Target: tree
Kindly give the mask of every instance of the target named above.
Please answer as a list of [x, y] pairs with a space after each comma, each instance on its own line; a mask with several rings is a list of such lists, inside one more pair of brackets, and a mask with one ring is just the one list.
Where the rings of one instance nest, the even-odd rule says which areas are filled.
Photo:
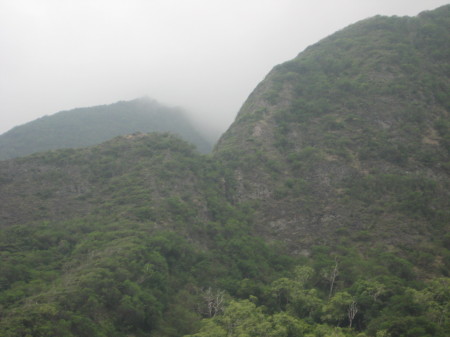
[[326, 269], [322, 270], [322, 275], [330, 284], [329, 292], [328, 297], [330, 299], [332, 297], [334, 286], [336, 279], [339, 274], [338, 262], [336, 256], [335, 258], [335, 262], [334, 266], [329, 269]]
[[[356, 306], [356, 303], [353, 298], [348, 292], [337, 292], [323, 307], [323, 311], [322, 320], [326, 322], [340, 326], [350, 315], [349, 308], [352, 307], [352, 303], [355, 303], [354, 306]], [[354, 319], [354, 315], [356, 315], [357, 308], [353, 307], [351, 314], [352, 316], [352, 320]]]
[[450, 278], [443, 277], [432, 280], [426, 288], [420, 291], [410, 289], [413, 297], [413, 301], [419, 305], [424, 305], [426, 310], [425, 315], [429, 320], [435, 323], [439, 326], [446, 326], [449, 321], [450, 323]]
[[215, 317], [218, 314], [223, 312], [225, 301], [224, 303], [225, 296], [225, 292], [222, 290], [214, 290], [210, 287], [205, 290], [202, 290], [200, 295], [202, 299], [202, 303], [199, 307], [199, 312], [200, 314], [209, 318]]
[[352, 326], [353, 319], [354, 319], [358, 311], [358, 307], [356, 302], [353, 300], [350, 304], [347, 310], [349, 321], [349, 328], [353, 327]]

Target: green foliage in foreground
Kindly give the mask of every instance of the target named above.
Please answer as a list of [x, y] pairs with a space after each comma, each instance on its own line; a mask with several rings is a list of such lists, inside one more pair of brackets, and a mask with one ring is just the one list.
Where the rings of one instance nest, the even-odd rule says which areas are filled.
[[224, 288], [231, 294], [237, 294], [244, 272], [256, 287], [261, 284], [261, 280], [268, 279], [290, 266], [290, 259], [276, 256], [269, 247], [258, 241], [253, 240], [242, 230], [229, 237], [229, 244], [222, 241], [220, 228], [216, 239], [212, 239], [217, 248], [203, 251], [179, 235], [170, 231], [152, 230], [150, 225], [127, 222], [115, 223], [93, 218], [51, 224], [45, 223], [35, 227], [13, 226], [2, 232], [0, 243], [1, 250], [0, 281], [0, 303], [2, 312], [0, 335], [5, 336], [123, 336], [130, 334], [141, 336], [178, 336], [196, 329], [198, 321], [206, 311], [203, 295], [208, 288]]
[[[194, 337], [233, 336], [308, 337], [331, 336], [343, 337], [348, 336], [447, 336], [449, 332], [450, 315], [448, 311], [450, 300], [450, 278], [435, 279], [420, 291], [408, 287], [400, 288], [401, 294], [392, 296], [384, 283], [374, 280], [360, 280], [347, 290], [336, 292], [332, 297], [325, 299], [305, 281], [314, 274], [313, 268], [301, 267], [296, 270], [293, 278], [282, 278], [274, 281], [268, 289], [268, 293], [285, 308], [273, 312], [273, 307], [256, 305], [257, 297], [244, 300], [231, 300], [224, 309], [223, 314], [202, 321], [200, 332], [189, 336]], [[375, 317], [366, 329], [361, 329], [370, 315]]]
[[326, 247], [317, 246], [311, 258], [295, 261], [250, 235], [242, 220], [228, 218], [226, 222], [212, 231], [206, 249], [171, 231], [155, 229], [150, 223], [118, 221], [92, 217], [59, 223], [43, 223], [34, 227], [15, 225], [1, 232], [0, 297], [1, 318], [0, 333], [4, 337], [27, 336], [181, 336], [188, 334], [198, 337], [213, 336], [399, 336], [447, 336], [450, 332], [450, 278], [442, 277], [425, 282], [420, 281], [408, 261], [382, 252], [373, 252], [371, 257], [363, 257], [349, 248], [341, 247], [338, 255]]
[[[440, 84], [427, 77], [411, 78], [413, 67], [447, 60], [448, 48], [433, 49], [448, 42], [442, 21], [448, 21], [450, 6], [445, 6], [436, 22], [426, 25], [404, 18], [374, 18], [358, 27], [374, 35], [369, 57], [357, 29], [331, 38], [334, 54], [324, 53], [318, 58], [307, 56], [281, 66], [279, 85], [265, 95], [264, 105], [285, 97], [277, 94], [286, 78], [297, 83], [291, 87], [300, 98], [270, 116], [276, 123], [272, 130], [263, 129], [268, 121], [263, 110], [241, 115], [229, 136], [241, 132], [239, 122], [248, 122], [252, 134], [264, 137], [219, 144], [216, 157], [200, 156], [190, 145], [167, 134], [134, 134], [89, 149], [56, 151], [0, 163], [0, 337], [90, 336], [135, 337], [221, 336], [236, 337], [443, 337], [450, 336], [450, 246], [448, 200], [448, 76]], [[383, 96], [398, 99], [402, 97], [422, 97], [418, 107], [377, 106]], [[396, 44], [418, 24], [416, 44]], [[353, 66], [344, 52], [351, 46], [362, 62]], [[429, 51], [415, 60], [412, 50], [422, 44]], [[430, 20], [437, 14], [424, 13], [421, 19]], [[367, 107], [357, 115], [352, 114], [357, 106]], [[319, 218], [328, 218], [327, 226], [320, 226]], [[292, 221], [272, 222], [290, 215]], [[383, 75], [371, 85], [373, 74]], [[335, 101], [343, 110], [330, 109]], [[297, 255], [287, 257], [285, 247]], [[430, 105], [432, 117], [423, 113]], [[407, 89], [410, 82], [419, 86]]]

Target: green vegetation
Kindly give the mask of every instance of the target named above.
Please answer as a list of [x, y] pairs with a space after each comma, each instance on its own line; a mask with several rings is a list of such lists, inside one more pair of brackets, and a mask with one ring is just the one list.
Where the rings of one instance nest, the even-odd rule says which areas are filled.
[[248, 99], [232, 127], [224, 134], [211, 155], [201, 155], [193, 146], [168, 133], [134, 134], [115, 138], [101, 145], [80, 149], [57, 150], [0, 162], [0, 335], [5, 337], [32, 336], [75, 336], [198, 337], [215, 336], [326, 337], [441, 337], [450, 336], [450, 247], [449, 68], [450, 5], [414, 18], [373, 18], [357, 23], [312, 46], [293, 60], [276, 67]]
[[144, 133], [153, 132], [171, 132], [194, 144], [201, 153], [208, 153], [211, 149], [211, 145], [192, 124], [182, 109], [167, 107], [147, 98], [141, 98], [130, 101], [123, 101], [113, 104], [63, 111], [50, 116], [46, 116], [14, 128], [0, 136], [0, 160], [18, 157], [38, 152], [64, 148], [79, 148], [99, 144], [118, 136], [140, 132]]
[[[212, 242], [218, 247], [203, 251], [173, 231], [157, 230], [150, 224], [127, 222], [107, 222], [104, 217], [73, 220], [63, 223], [45, 223], [33, 227], [13, 226], [3, 232], [0, 244], [2, 248], [1, 281], [2, 289], [0, 300], [4, 315], [0, 329], [2, 336], [105, 336], [119, 336], [131, 334], [142, 336], [159, 335], [174, 336], [193, 331], [202, 315], [204, 290], [208, 287], [220, 287], [233, 293], [244, 272], [256, 283], [276, 273], [279, 268], [288, 267], [262, 243], [255, 245], [261, 255], [256, 255], [244, 233], [239, 233], [239, 238], [233, 239], [234, 254], [222, 256], [223, 250], [228, 250], [231, 243]], [[231, 273], [227, 267], [239, 264], [243, 265]], [[243, 268], [255, 265], [254, 272], [249, 272]], [[241, 250], [246, 250], [248, 255], [239, 254]]]
[[[416, 18], [376, 17], [362, 21], [338, 32], [308, 48], [294, 59], [275, 67], [262, 84], [257, 87], [244, 105], [231, 129], [223, 135], [215, 149], [215, 156], [236, 173], [236, 178], [246, 182], [241, 188], [240, 200], [257, 200], [261, 206], [256, 212], [257, 222], [266, 223], [259, 228], [270, 237], [275, 236], [289, 242], [291, 250], [306, 250], [317, 241], [335, 246], [335, 234], [339, 235], [339, 241], [367, 237], [367, 242], [379, 241], [390, 242], [397, 248], [399, 241], [411, 246], [429, 244], [422, 242], [424, 233], [433, 233], [433, 241], [444, 234], [450, 221], [449, 200], [448, 101], [450, 89], [449, 64], [448, 33], [450, 26], [449, 5], [435, 11], [423, 13]], [[308, 224], [315, 224], [313, 235]]]

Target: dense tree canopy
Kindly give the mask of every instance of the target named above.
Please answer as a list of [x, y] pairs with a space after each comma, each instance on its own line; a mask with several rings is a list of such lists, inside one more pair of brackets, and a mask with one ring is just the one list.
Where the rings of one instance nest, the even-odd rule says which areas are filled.
[[313, 46], [293, 60], [276, 67], [248, 99], [234, 123], [209, 155], [201, 155], [193, 146], [168, 133], [133, 134], [116, 138], [89, 148], [57, 150], [0, 162], [0, 335], [5, 337], [96, 336], [176, 337], [180, 336], [293, 337], [445, 337], [450, 335], [449, 133], [450, 91], [449, 73], [450, 5], [414, 18], [374, 18], [365, 20], [335, 34]]

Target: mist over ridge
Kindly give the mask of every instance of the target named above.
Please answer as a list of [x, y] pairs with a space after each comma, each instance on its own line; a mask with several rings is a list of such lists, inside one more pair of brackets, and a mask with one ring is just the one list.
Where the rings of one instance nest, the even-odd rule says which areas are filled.
[[116, 103], [98, 106], [82, 108], [59, 112], [16, 127], [0, 136], [0, 160], [23, 156], [37, 152], [66, 148], [79, 148], [99, 144], [115, 137], [136, 133], [161, 132], [159, 133], [169, 132], [182, 138], [196, 146], [199, 151], [203, 153], [210, 152], [213, 143], [207, 139], [200, 129], [194, 126], [184, 110], [180, 108], [167, 107], [148, 97], [143, 97], [129, 101], [121, 101]]
[[[412, 17], [377, 16], [364, 19], [318, 41], [292, 59], [274, 66], [248, 96], [231, 126], [224, 132], [210, 154], [201, 154], [193, 144], [169, 132], [136, 133], [121, 135], [89, 147], [57, 149], [0, 161], [0, 335], [7, 337], [243, 337], [446, 337], [450, 336], [450, 67], [450, 4]], [[163, 124], [175, 125], [181, 110], [141, 99], [63, 112], [24, 125], [40, 123], [41, 136], [31, 138], [37, 142], [49, 134], [73, 128], [82, 116], [94, 135], [134, 121], [142, 125], [141, 114], [162, 117]], [[71, 122], [46, 129], [41, 123], [61, 119]], [[188, 125], [182, 117], [180, 125]]]
[[96, 106], [148, 95], [169, 106], [180, 106], [192, 113], [205, 129], [211, 129], [213, 134], [221, 134], [230, 125], [242, 104], [256, 85], [273, 66], [293, 57], [309, 45], [354, 22], [375, 15], [415, 15], [421, 11], [435, 8], [447, 2], [443, 0], [358, 1], [354, 0], [302, 2], [285, 0], [277, 1], [212, 1], [200, 0], [188, 2], [183, 0], [157, 1], [110, 1], [98, 0], [87, 2], [56, 1], [4, 0], [0, 5], [0, 43], [7, 52], [0, 55], [0, 63], [3, 73], [0, 83], [0, 134], [16, 126], [48, 114], [80, 107]]

